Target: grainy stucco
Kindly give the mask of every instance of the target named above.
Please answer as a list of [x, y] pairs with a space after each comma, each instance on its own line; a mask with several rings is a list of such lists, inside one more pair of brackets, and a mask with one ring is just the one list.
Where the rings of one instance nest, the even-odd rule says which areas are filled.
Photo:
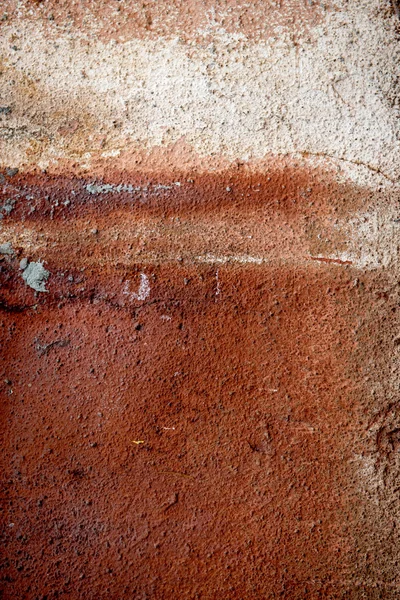
[[[317, 157], [338, 168], [359, 183], [364, 181], [390, 183], [399, 177], [399, 119], [398, 108], [399, 50], [395, 30], [395, 19], [375, 0], [351, 2], [336, 2], [315, 25], [306, 28], [296, 20], [276, 25], [266, 37], [253, 39], [241, 31], [228, 31], [207, 12], [207, 27], [200, 26], [184, 40], [175, 30], [152, 39], [136, 37], [134, 23], [123, 39], [100, 40], [95, 34], [96, 19], [90, 19], [79, 29], [61, 27], [53, 21], [35, 19], [29, 14], [3, 22], [0, 50], [2, 58], [1, 99], [10, 112], [1, 114], [1, 150], [4, 163], [27, 169], [32, 166], [54, 170], [67, 163], [89, 170], [99, 162], [110, 162], [114, 167], [127, 168], [138, 159], [141, 170], [149, 170], [158, 164], [152, 152], [172, 154], [168, 161], [169, 168], [188, 169], [193, 161], [187, 149], [206, 164], [227, 165], [239, 160], [252, 165], [277, 155]], [[265, 2], [265, 18], [278, 10]], [[170, 153], [177, 144], [180, 150]]]
[[6, 556], [0, 570], [0, 591], [4, 600], [161, 599], [243, 600], [398, 599], [400, 587], [399, 482], [400, 466], [399, 351], [400, 347], [399, 232], [400, 121], [399, 116], [399, 21], [391, 2], [382, 0], [254, 0], [119, 0], [3, 0], [0, 9], [0, 416], [3, 505], [1, 534]]

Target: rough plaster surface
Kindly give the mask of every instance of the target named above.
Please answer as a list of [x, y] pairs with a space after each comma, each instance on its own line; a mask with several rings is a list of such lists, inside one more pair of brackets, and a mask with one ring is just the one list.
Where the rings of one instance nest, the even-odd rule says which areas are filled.
[[0, 273], [2, 541], [0, 584], [2, 599], [211, 599], [396, 599], [399, 595], [399, 525], [400, 423], [399, 402], [399, 215], [398, 22], [391, 2], [369, 0], [352, 2], [280, 1], [95, 2], [6, 0], [0, 8]]
[[[257, 162], [271, 155], [319, 156], [333, 161], [358, 178], [377, 171], [387, 180], [396, 180], [399, 174], [399, 132], [398, 105], [399, 51], [393, 20], [376, 0], [336, 3], [310, 28], [294, 19], [271, 28], [269, 35], [252, 37], [240, 30], [228, 31], [206, 10], [208, 28], [203, 24], [183, 38], [174, 28], [163, 36], [139, 36], [132, 22], [129, 36], [102, 39], [94, 35], [96, 20], [88, 18], [84, 28], [63, 27], [54, 20], [32, 18], [30, 10], [21, 16], [19, 9], [2, 22], [0, 49], [2, 60], [1, 86], [4, 111], [1, 116], [1, 149], [4, 163], [25, 168], [33, 165], [52, 170], [69, 160], [88, 170], [100, 159], [111, 159], [112, 167], [129, 168], [138, 161], [142, 170], [154, 168], [162, 157], [152, 157], [152, 150], [182, 146], [166, 164], [168, 168], [189, 168], [192, 162], [188, 148], [202, 161], [214, 157], [229, 164], [236, 160]], [[265, 17], [280, 11], [264, 2]], [[250, 9], [243, 4], [243, 15]]]

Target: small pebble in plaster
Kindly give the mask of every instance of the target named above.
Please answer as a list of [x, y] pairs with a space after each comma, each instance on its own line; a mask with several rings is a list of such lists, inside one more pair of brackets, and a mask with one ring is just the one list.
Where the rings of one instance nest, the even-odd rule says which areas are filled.
[[22, 258], [19, 265], [20, 270], [25, 270], [28, 265], [28, 259], [26, 258]]
[[40, 262], [32, 262], [27, 265], [23, 272], [22, 276], [27, 285], [36, 291], [41, 292], [46, 292], [48, 291], [45, 286], [45, 284], [49, 277], [50, 273], [44, 268], [43, 263], [39, 261]]

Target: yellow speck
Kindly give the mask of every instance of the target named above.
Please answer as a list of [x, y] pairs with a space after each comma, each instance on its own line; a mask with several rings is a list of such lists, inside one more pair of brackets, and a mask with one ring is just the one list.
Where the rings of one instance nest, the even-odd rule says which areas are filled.
[[142, 444], [144, 444], [144, 441], [142, 440], [132, 440], [132, 443], [137, 445]]

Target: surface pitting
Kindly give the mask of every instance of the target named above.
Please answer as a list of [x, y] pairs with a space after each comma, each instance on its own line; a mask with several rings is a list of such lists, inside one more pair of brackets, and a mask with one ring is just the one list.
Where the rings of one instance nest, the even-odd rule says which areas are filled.
[[97, 2], [5, 0], [0, 9], [0, 333], [1, 529], [0, 596], [5, 600], [191, 599], [398, 599], [400, 432], [398, 352], [400, 348], [398, 240], [399, 224], [398, 20], [389, 1], [359, 0], [354, 2], [280, 1]]
[[[13, 180], [20, 199], [3, 222], [3, 235], [12, 236], [13, 254], [4, 255], [1, 264], [4, 515], [4, 538], [8, 556], [2, 572], [5, 598], [52, 597], [88, 598], [131, 596], [172, 597], [178, 587], [182, 596], [249, 598], [359, 597], [366, 581], [372, 587], [380, 569], [386, 569], [385, 597], [394, 597], [389, 583], [397, 555], [389, 500], [395, 488], [395, 400], [380, 379], [391, 367], [382, 358], [389, 355], [390, 333], [398, 316], [395, 278], [338, 258], [348, 243], [336, 223], [350, 221], [360, 207], [373, 209], [374, 195], [296, 169], [249, 177], [232, 173], [184, 182], [172, 195], [131, 199], [125, 183], [120, 195], [87, 192], [85, 181], [45, 177]], [[21, 256], [38, 265], [39, 257], [50, 274], [46, 295], [28, 288], [21, 277]], [[389, 555], [382, 550], [382, 530], [393, 539]], [[345, 193], [349, 215], [341, 203]]]

